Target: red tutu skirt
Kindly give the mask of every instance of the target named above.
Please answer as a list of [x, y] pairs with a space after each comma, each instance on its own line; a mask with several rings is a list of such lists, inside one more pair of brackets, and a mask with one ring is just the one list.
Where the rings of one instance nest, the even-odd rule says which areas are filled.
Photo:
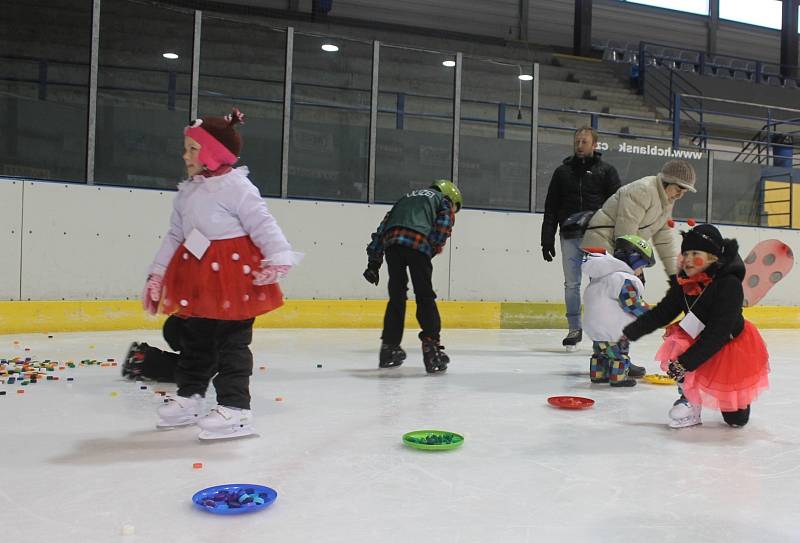
[[182, 317], [195, 317], [224, 320], [244, 320], [266, 313], [283, 305], [283, 295], [277, 283], [263, 286], [254, 286], [252, 272], [259, 270], [263, 256], [248, 236], [212, 241], [202, 258], [198, 259], [182, 245], [174, 254], [165, 273], [160, 310], [167, 314], [176, 314]]
[[[686, 373], [682, 386], [684, 395], [691, 403], [725, 411], [734, 411], [745, 408], [755, 400], [760, 392], [768, 387], [769, 362], [766, 346], [756, 326], [745, 319], [744, 328], [740, 334], [695, 370]], [[695, 342], [677, 323], [667, 327], [663, 344], [656, 354], [656, 360], [660, 362], [662, 370], [666, 371], [671, 360], [675, 360]]]

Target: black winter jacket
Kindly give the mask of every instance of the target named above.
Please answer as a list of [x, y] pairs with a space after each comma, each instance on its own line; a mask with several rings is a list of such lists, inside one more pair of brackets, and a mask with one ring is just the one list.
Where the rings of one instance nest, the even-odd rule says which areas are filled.
[[623, 333], [629, 340], [635, 340], [669, 323], [682, 312], [687, 314], [691, 306], [691, 312], [706, 326], [687, 351], [678, 357], [678, 361], [689, 371], [693, 371], [715, 354], [731, 340], [740, 334], [744, 326], [744, 319], [742, 315], [743, 293], [742, 282], [745, 276], [745, 266], [738, 253], [738, 244], [736, 240], [726, 239], [722, 258], [710, 266], [705, 272], [713, 278], [699, 296], [684, 295], [682, 287], [672, 283], [665, 296], [655, 307], [624, 328]]
[[556, 169], [551, 179], [546, 197], [544, 217], [541, 235], [541, 245], [554, 245], [557, 227], [561, 225], [568, 216], [581, 211], [597, 211], [609, 197], [615, 193], [620, 186], [619, 176], [615, 168], [601, 160], [601, 153], [595, 151], [592, 157], [581, 159], [574, 155], [565, 159], [562, 165]]

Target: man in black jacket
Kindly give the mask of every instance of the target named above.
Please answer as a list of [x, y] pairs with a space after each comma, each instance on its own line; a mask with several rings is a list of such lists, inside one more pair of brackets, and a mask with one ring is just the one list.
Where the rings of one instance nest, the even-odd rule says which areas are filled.
[[[619, 176], [614, 167], [602, 161], [600, 153], [594, 151], [597, 141], [597, 133], [591, 127], [582, 127], [575, 132], [574, 155], [569, 157], [555, 170], [548, 188], [541, 237], [541, 243], [544, 260], [551, 262], [556, 255], [555, 246], [556, 231], [570, 215], [583, 211], [596, 211], [620, 186]], [[581, 249], [581, 237], [566, 239], [563, 232], [559, 232], [564, 278], [566, 312], [569, 328], [568, 334], [562, 343], [569, 350], [582, 340], [581, 307], [580, 288], [583, 253]]]

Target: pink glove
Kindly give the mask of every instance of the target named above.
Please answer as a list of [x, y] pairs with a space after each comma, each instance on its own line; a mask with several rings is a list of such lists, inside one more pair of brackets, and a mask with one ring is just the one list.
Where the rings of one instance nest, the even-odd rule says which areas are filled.
[[142, 293], [142, 303], [143, 309], [152, 315], [156, 315], [158, 308], [158, 303], [161, 297], [163, 277], [161, 275], [151, 274], [148, 278]]
[[287, 272], [292, 268], [288, 265], [269, 265], [262, 269], [254, 272], [253, 273], [254, 279], [253, 284], [257, 286], [263, 286], [275, 283], [284, 277]]

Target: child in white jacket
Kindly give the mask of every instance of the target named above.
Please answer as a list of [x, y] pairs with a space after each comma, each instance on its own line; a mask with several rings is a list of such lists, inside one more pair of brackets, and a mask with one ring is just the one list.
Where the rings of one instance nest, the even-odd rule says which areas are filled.
[[602, 249], [586, 248], [587, 253], [582, 270], [590, 280], [584, 294], [584, 329], [593, 341], [593, 354], [590, 360], [590, 378], [592, 383], [608, 383], [613, 387], [632, 387], [637, 382], [628, 375], [630, 366], [629, 342], [623, 338], [622, 329], [648, 309], [642, 298], [644, 287], [640, 278], [643, 268], [652, 266], [655, 262], [652, 248], [648, 242], [636, 235], [627, 235], [616, 239], [614, 256], [609, 255]]
[[[249, 346], [255, 317], [280, 307], [284, 301], [277, 282], [298, 260], [256, 187], [249, 181], [247, 167], [233, 168], [241, 147], [241, 139], [234, 126], [243, 121], [243, 115], [235, 108], [230, 116], [200, 118], [184, 129], [184, 160], [189, 178], [180, 184], [174, 202], [170, 228], [151, 266], [143, 295], [143, 307], [151, 313], [175, 314], [185, 319], [181, 350], [175, 372], [178, 393], [158, 409], [160, 427], [173, 427], [197, 423], [202, 430], [200, 439], [237, 437], [253, 433], [250, 406], [249, 378], [252, 373], [253, 359]], [[212, 376], [217, 395], [217, 407], [201, 419], [203, 399]]]

